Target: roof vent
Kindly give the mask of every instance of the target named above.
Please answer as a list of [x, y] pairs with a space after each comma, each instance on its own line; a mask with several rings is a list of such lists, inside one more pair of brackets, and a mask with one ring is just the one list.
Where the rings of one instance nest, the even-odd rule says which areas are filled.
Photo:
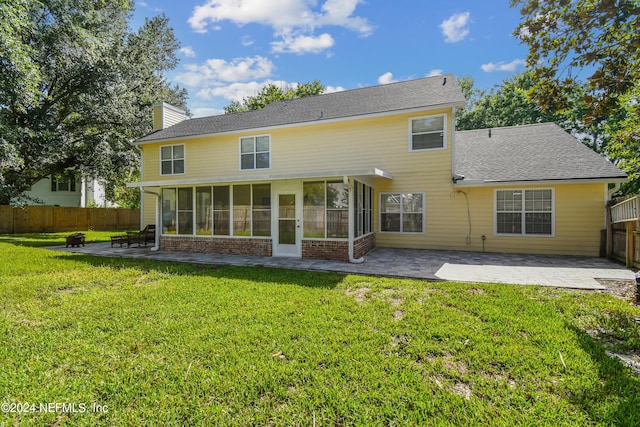
[[491, 138], [492, 134], [491, 129], [488, 129], [488, 137]]
[[444, 77], [443, 82], [443, 86], [446, 85], [447, 81], [447, 79], [448, 78]]

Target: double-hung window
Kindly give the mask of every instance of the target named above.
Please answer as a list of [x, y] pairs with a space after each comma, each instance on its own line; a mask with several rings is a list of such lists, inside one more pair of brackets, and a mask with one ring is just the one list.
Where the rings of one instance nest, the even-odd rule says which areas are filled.
[[413, 233], [424, 233], [425, 212], [424, 193], [382, 193], [380, 204], [380, 232]]
[[441, 149], [445, 147], [446, 135], [446, 115], [441, 114], [415, 118], [410, 119], [410, 136], [409, 147], [410, 151], [417, 151], [435, 149]]
[[161, 175], [166, 175], [185, 174], [185, 148], [183, 144], [178, 145], [161, 146]]
[[528, 190], [513, 189], [509, 190], [496, 190], [496, 234], [513, 235], [541, 235], [552, 236], [554, 231], [553, 204], [553, 191], [549, 189], [532, 189]]
[[76, 192], [76, 177], [72, 174], [61, 176], [51, 176], [51, 191], [54, 192], [60, 191], [61, 192]]
[[270, 169], [270, 135], [262, 135], [264, 136], [244, 137], [240, 138], [240, 166], [241, 170]]

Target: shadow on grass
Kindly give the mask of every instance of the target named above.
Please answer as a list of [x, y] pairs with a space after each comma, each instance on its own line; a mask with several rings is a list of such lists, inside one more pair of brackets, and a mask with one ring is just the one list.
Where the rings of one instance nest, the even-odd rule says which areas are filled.
[[32, 247], [39, 247], [61, 245], [65, 245], [65, 236], [71, 234], [71, 232], [66, 233], [36, 233], [22, 234], [0, 235], [0, 243], [6, 243], [19, 246]]
[[345, 278], [344, 274], [285, 269], [259, 266], [235, 266], [202, 264], [183, 262], [176, 262], [130, 258], [118, 258], [76, 254], [72, 258], [57, 251], [55, 257], [62, 262], [81, 262], [92, 266], [119, 269], [129, 268], [139, 270], [143, 272], [156, 272], [179, 276], [220, 278], [278, 284], [287, 284], [315, 288], [322, 288], [333, 289]]
[[74, 233], [82, 232], [86, 235], [86, 243], [109, 242], [109, 235], [122, 234], [126, 231], [66, 231], [62, 232], [30, 233], [0, 235], [0, 243], [6, 243], [18, 246], [30, 247], [66, 246], [66, 237]]
[[[566, 326], [575, 333], [577, 341], [584, 351], [588, 353], [593, 361], [597, 365], [601, 387], [586, 389], [580, 393], [576, 393], [572, 398], [575, 404], [580, 406], [598, 425], [615, 425], [640, 426], [640, 376], [635, 376], [618, 360], [607, 355], [604, 346], [598, 341], [582, 330], [572, 325]], [[599, 413], [594, 413], [596, 409]]]

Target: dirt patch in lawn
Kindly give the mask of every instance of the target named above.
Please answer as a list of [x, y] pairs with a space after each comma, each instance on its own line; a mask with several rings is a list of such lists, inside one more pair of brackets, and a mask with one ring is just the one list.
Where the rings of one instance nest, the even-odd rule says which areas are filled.
[[351, 289], [353, 288], [347, 288], [346, 293], [346, 295], [355, 297], [356, 302], [363, 302], [366, 296], [366, 293], [371, 290], [371, 289], [367, 287], [362, 287], [364, 288]]
[[635, 285], [634, 280], [613, 279], [602, 279], [596, 278], [595, 280], [601, 285], [606, 287], [608, 289], [601, 291], [596, 291], [598, 292], [607, 293], [620, 298], [633, 301], [635, 300]]

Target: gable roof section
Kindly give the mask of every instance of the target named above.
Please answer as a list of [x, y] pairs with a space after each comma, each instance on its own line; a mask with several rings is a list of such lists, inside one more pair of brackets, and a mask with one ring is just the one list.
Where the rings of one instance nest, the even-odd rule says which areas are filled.
[[579, 179], [620, 181], [626, 179], [626, 174], [600, 155], [590, 149], [555, 123], [543, 123], [531, 125], [464, 131], [457, 132], [455, 138], [456, 159], [454, 172], [465, 177], [459, 184], [514, 182], [575, 180]]
[[275, 127], [314, 123], [373, 115], [392, 113], [423, 108], [428, 109], [451, 106], [463, 106], [466, 101], [452, 74], [332, 93], [277, 102], [258, 110], [243, 113], [227, 114], [186, 120], [168, 128], [147, 135], [137, 140], [138, 144], [192, 137]]

